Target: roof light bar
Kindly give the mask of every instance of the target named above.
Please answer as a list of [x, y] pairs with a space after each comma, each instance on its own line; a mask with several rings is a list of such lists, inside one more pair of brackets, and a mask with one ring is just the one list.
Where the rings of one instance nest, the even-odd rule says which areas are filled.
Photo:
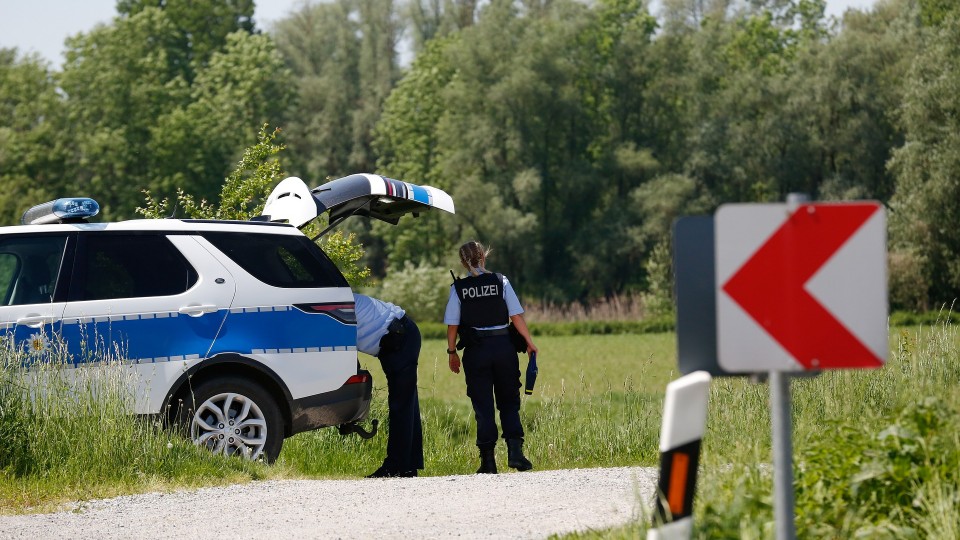
[[99, 204], [92, 198], [62, 198], [35, 206], [27, 210], [21, 218], [21, 223], [25, 225], [32, 225], [83, 221], [98, 214], [100, 209]]

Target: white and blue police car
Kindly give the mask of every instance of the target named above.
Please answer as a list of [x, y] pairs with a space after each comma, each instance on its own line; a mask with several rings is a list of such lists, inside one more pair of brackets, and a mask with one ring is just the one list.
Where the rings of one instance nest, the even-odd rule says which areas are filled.
[[396, 224], [401, 216], [434, 208], [454, 213], [453, 200], [441, 190], [369, 174], [355, 174], [309, 189], [299, 177], [283, 180], [269, 197], [262, 216], [249, 222], [176, 219], [142, 219], [108, 223], [88, 223], [100, 207], [90, 198], [62, 198], [29, 209], [20, 226], [0, 227], [0, 326], [13, 344], [43, 350], [44, 341], [57, 341], [67, 358], [67, 367], [119, 357], [132, 374], [136, 414], [156, 415], [187, 427], [192, 441], [217, 453], [274, 461], [286, 436], [327, 426], [351, 426], [368, 416], [373, 378], [358, 364], [354, 299], [346, 280], [327, 255], [299, 229], [326, 211], [333, 225], [352, 215], [362, 215]]

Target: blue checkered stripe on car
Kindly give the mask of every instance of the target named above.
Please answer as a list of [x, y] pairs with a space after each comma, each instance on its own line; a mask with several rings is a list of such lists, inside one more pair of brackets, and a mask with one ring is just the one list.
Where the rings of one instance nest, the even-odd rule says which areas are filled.
[[321, 313], [305, 313], [288, 305], [225, 309], [195, 317], [175, 312], [166, 312], [65, 319], [43, 329], [7, 324], [7, 331], [12, 330], [16, 344], [30, 354], [53, 354], [57, 342], [62, 343], [73, 364], [101, 361], [105, 359], [124, 359], [133, 363], [153, 363], [194, 360], [223, 353], [256, 354], [318, 353], [356, 350], [356, 327]]

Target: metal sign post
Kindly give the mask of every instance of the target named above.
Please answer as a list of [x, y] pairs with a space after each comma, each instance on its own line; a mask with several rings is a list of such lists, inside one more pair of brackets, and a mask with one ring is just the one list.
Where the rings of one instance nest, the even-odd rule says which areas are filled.
[[794, 503], [792, 457], [792, 438], [790, 380], [789, 373], [778, 371], [770, 371], [768, 380], [770, 389], [774, 476], [774, 511], [776, 530], [776, 538], [780, 540], [794, 540], [796, 537], [794, 521]]
[[[770, 392], [774, 477], [774, 510], [776, 537], [781, 540], [794, 540], [796, 536], [794, 518], [794, 500], [792, 458], [792, 429], [790, 377], [789, 373], [778, 371], [770, 371], [768, 381]], [[787, 207], [793, 212], [801, 204], [810, 201], [806, 194], [792, 193], [787, 196]]]

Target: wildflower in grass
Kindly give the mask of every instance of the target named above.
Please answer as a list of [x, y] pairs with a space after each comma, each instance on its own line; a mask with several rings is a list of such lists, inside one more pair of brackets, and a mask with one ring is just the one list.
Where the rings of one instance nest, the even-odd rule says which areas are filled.
[[42, 355], [48, 352], [50, 348], [50, 344], [44, 333], [38, 332], [31, 335], [27, 343], [29, 350], [29, 354], [37, 356]]

